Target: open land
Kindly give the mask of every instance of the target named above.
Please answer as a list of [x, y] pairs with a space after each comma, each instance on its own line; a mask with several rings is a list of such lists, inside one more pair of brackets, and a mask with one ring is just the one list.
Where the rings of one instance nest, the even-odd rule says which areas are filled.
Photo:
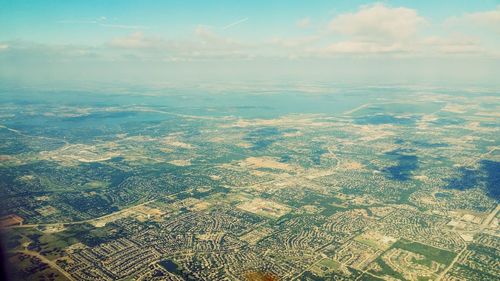
[[317, 85], [321, 93], [294, 92], [293, 96], [284, 91], [262, 95], [256, 90], [187, 94], [181, 89], [124, 95], [86, 92], [78, 94], [56, 91], [2, 90], [0, 106], [0, 179], [2, 208], [0, 218], [13, 274], [23, 280], [467, 280], [500, 280], [500, 119], [500, 99], [494, 90], [474, 90], [407, 87], [340, 88], [329, 94], [330, 85]]

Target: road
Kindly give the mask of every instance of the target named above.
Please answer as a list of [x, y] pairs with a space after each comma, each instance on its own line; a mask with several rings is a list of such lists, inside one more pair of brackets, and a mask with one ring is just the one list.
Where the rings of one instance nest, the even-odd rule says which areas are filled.
[[72, 281], [76, 281], [76, 279], [72, 277], [69, 273], [65, 271], [54, 262], [48, 259], [44, 256], [40, 254], [37, 252], [26, 250], [21, 250], [23, 251], [18, 251], [15, 253], [20, 253], [33, 256], [40, 259], [43, 262], [47, 264], [52, 268], [56, 270], [64, 276], [69, 280]]
[[[487, 227], [496, 216], [496, 215], [500, 210], [500, 204], [497, 204], [496, 208], [492, 210], [488, 216], [484, 219], [477, 232], [479, 233], [483, 232], [486, 227], [487, 229]], [[445, 275], [453, 266], [459, 259], [464, 252], [465, 252], [467, 248], [467, 244], [456, 256], [453, 261], [449, 264], [447, 268], [445, 268], [436, 280], [441, 280]]]
[[446, 274], [453, 266], [459, 259], [462, 254], [466, 251], [467, 247], [467, 244], [456, 256], [453, 260], [441, 273], [436, 279], [436, 281], [438, 281], [442, 279]]
[[497, 204], [496, 208], [485, 218], [481, 225], [481, 231], [488, 226], [491, 222], [496, 216], [496, 215], [500, 210], [500, 204]]
[[117, 215], [118, 215], [124, 212], [129, 211], [137, 207], [145, 205], [153, 202], [157, 199], [153, 199], [137, 205], [132, 206], [128, 208], [117, 211], [100, 217], [84, 220], [68, 222], [51, 223], [29, 224], [18, 225], [14, 226], [6, 227], [7, 229], [18, 228], [31, 228], [41, 226], [58, 226], [62, 224], [67, 225], [72, 225], [86, 223], [90, 223], [103, 219]]

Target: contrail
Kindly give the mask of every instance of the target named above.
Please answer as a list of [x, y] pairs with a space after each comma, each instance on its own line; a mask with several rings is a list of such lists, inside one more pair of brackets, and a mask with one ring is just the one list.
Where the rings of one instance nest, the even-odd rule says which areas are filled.
[[146, 26], [132, 25], [114, 24], [107, 24], [103, 23], [99, 25], [103, 27], [119, 28], [122, 29], [147, 29], [147, 27]]
[[244, 18], [234, 22], [227, 25], [222, 28], [224, 30], [231, 28], [244, 22], [248, 21], [249, 18]]

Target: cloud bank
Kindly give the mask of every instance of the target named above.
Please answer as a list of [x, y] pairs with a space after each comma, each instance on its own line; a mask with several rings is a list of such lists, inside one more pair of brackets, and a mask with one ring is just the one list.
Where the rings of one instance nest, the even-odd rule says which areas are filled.
[[[406, 64], [403, 68], [419, 70], [436, 68], [436, 64], [454, 62], [460, 65], [472, 64], [484, 68], [475, 72], [489, 75], [489, 71], [497, 71], [500, 54], [500, 39], [500, 5], [495, 10], [470, 13], [448, 18], [441, 22], [433, 22], [414, 9], [403, 7], [394, 7], [379, 3], [360, 6], [357, 10], [336, 14], [323, 24], [309, 16], [300, 18], [289, 24], [297, 29], [299, 35], [288, 36], [282, 33], [263, 40], [243, 40], [232, 36], [240, 27], [252, 25], [252, 21], [245, 17], [217, 28], [199, 24], [192, 29], [191, 33], [176, 37], [168, 37], [142, 28], [138, 25], [123, 25], [111, 24], [105, 18], [83, 23], [126, 30], [131, 29], [129, 33], [113, 36], [98, 45], [52, 45], [20, 40], [0, 42], [0, 77], [13, 77], [20, 76], [19, 72], [28, 73], [40, 65], [51, 65], [41, 69], [53, 69], [54, 73], [64, 72], [56, 68], [80, 68], [73, 71], [78, 74], [85, 69], [106, 65], [104, 69], [133, 68], [147, 72], [164, 68], [170, 73], [175, 73], [175, 67], [183, 74], [221, 71], [220, 77], [240, 71], [245, 75], [245, 67], [249, 67], [251, 74], [271, 72], [268, 77], [275, 73], [286, 72], [300, 74], [315, 73], [316, 69], [342, 71], [348, 64], [351, 75], [355, 75], [357, 68], [378, 72], [377, 63], [384, 62], [388, 65]], [[65, 20], [64, 24], [83, 24]], [[289, 63], [285, 61], [299, 61], [303, 64]], [[305, 69], [291, 69], [291, 65], [297, 66]], [[429, 66], [425, 67], [419, 61], [426, 61]], [[181, 62], [190, 63], [180, 67]], [[448, 66], [445, 71], [453, 71]], [[384, 69], [383, 63], [378, 68]]]

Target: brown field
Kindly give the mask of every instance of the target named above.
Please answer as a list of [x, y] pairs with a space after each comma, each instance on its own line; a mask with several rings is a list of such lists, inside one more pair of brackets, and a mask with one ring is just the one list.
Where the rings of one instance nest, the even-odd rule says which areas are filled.
[[237, 206], [239, 208], [246, 211], [259, 215], [272, 218], [278, 218], [282, 216], [291, 211], [291, 208], [285, 205], [271, 201], [257, 198], [250, 201], [244, 202]]
[[5, 227], [7, 227], [17, 225], [21, 225], [24, 220], [24, 219], [14, 214], [11, 214], [0, 218], [0, 228]]
[[240, 162], [240, 166], [243, 166], [255, 169], [262, 168], [276, 169], [285, 170], [292, 170], [292, 167], [288, 164], [279, 162], [275, 159], [271, 157], [267, 157], [266, 156], [262, 157], [250, 157], [245, 159], [244, 161]]

